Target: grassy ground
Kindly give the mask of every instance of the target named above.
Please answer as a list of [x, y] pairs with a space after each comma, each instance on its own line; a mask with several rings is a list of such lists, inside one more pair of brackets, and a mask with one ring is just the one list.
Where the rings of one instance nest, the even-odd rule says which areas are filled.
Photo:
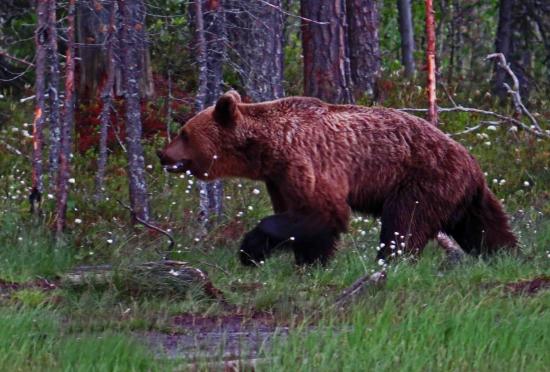
[[[377, 269], [374, 258], [379, 226], [378, 221], [356, 215], [335, 259], [326, 267], [295, 268], [290, 253], [280, 253], [255, 270], [239, 265], [236, 255], [241, 234], [271, 211], [263, 185], [236, 181], [226, 183], [226, 215], [207, 237], [198, 237], [194, 213], [197, 199], [194, 180], [163, 174], [152, 155], [155, 143], [147, 145], [148, 175], [155, 221], [176, 236], [176, 251], [169, 256], [207, 270], [213, 283], [243, 315], [270, 314], [278, 323], [292, 326], [288, 340], [276, 344], [259, 369], [272, 370], [512, 370], [541, 371], [550, 366], [550, 290], [522, 296], [509, 291], [507, 284], [550, 275], [549, 144], [499, 129], [459, 139], [479, 158], [490, 184], [512, 216], [512, 225], [522, 241], [521, 252], [514, 256], [502, 254], [487, 260], [469, 258], [457, 267], [449, 267], [442, 252], [431, 244], [417, 263], [401, 260], [390, 267], [386, 285], [369, 293], [355, 305], [342, 311], [331, 307], [336, 296], [362, 274]], [[45, 197], [43, 221], [30, 219], [26, 197], [30, 171], [24, 159], [3, 153], [0, 159], [0, 283], [5, 283], [0, 292], [0, 370], [167, 370], [179, 365], [152, 352], [139, 337], [144, 331], [183, 332], [172, 322], [174, 316], [186, 313], [220, 316], [235, 312], [204, 296], [199, 288], [192, 288], [182, 297], [131, 295], [117, 287], [72, 289], [64, 286], [44, 289], [44, 280], [53, 280], [77, 265], [110, 263], [117, 267], [159, 258], [155, 250], [167, 247], [166, 238], [128, 224], [128, 215], [115, 199], [125, 200], [127, 192], [123, 155], [117, 152], [110, 159], [105, 200], [96, 203], [93, 198], [93, 153], [75, 157], [75, 180], [69, 204], [69, 229], [63, 242], [55, 242], [46, 226], [52, 222], [51, 201]], [[471, 119], [454, 115], [443, 127], [448, 131], [461, 130]], [[25, 284], [7, 290], [7, 281]], [[7, 128], [16, 144], [18, 133]]]

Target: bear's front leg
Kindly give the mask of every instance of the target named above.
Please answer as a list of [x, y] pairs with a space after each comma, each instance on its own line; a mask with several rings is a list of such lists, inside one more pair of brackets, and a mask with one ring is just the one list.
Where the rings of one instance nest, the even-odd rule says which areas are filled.
[[318, 261], [325, 264], [332, 255], [339, 235], [339, 231], [323, 222], [315, 215], [303, 215], [287, 212], [266, 217], [252, 230], [245, 235], [239, 254], [241, 262], [246, 265], [256, 265], [263, 261], [276, 249], [291, 246], [294, 251], [297, 265], [312, 264]]

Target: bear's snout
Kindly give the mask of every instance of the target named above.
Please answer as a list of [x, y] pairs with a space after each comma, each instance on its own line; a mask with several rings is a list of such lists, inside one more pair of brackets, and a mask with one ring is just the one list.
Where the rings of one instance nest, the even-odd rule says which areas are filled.
[[161, 164], [166, 170], [170, 172], [179, 173], [184, 172], [190, 169], [190, 160], [175, 160], [168, 156], [165, 151], [161, 150], [157, 150], [156, 153], [159, 159]]

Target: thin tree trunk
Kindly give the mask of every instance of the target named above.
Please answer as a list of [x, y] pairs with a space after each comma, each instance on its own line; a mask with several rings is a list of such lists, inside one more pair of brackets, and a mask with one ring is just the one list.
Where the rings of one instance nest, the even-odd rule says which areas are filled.
[[100, 128], [99, 151], [97, 164], [98, 164], [96, 179], [96, 189], [95, 196], [96, 200], [102, 200], [104, 188], [104, 177], [108, 154], [108, 134], [111, 114], [116, 67], [116, 58], [115, 51], [118, 47], [118, 35], [116, 25], [117, 4], [114, 2], [110, 5], [109, 12], [109, 25], [106, 43], [107, 69], [107, 78], [101, 94], [102, 108], [100, 115]]
[[66, 66], [64, 113], [63, 124], [61, 130], [61, 147], [59, 153], [59, 170], [57, 187], [56, 224], [56, 232], [59, 237], [63, 232], [66, 222], [66, 215], [69, 186], [70, 168], [70, 160], [72, 140], [72, 134], [74, 126], [74, 106], [75, 102], [74, 95], [75, 49], [75, 0], [69, 0], [67, 36]]
[[414, 40], [414, 28], [412, 20], [411, 0], [397, 0], [398, 7], [399, 21], [399, 29], [401, 36], [401, 44], [402, 60], [405, 70], [405, 77], [411, 78], [414, 76], [416, 68], [414, 58], [414, 51], [415, 47]]
[[284, 97], [283, 84], [283, 44], [284, 40], [283, 29], [283, 17], [281, 0], [269, 0], [251, 3], [245, 0], [234, 0], [230, 2], [231, 10], [228, 21], [232, 24], [228, 29], [230, 42], [235, 52], [237, 70], [244, 85], [247, 95], [257, 102]]
[[[221, 5], [213, 1], [207, 1], [206, 4], [209, 11], [208, 18], [203, 9], [203, 1], [195, 1], [193, 9], [195, 25], [197, 56], [197, 61], [199, 73], [199, 82], [195, 104], [196, 110], [201, 111], [208, 105], [214, 104], [219, 96], [222, 77], [222, 69], [223, 52], [215, 42], [215, 38], [220, 39], [223, 35], [220, 29], [214, 30], [210, 29], [208, 41], [205, 30], [205, 18], [212, 27], [219, 27], [220, 23], [221, 9], [217, 8]], [[222, 213], [223, 184], [219, 181], [209, 182], [198, 181], [199, 195], [199, 221], [204, 229], [203, 234], [210, 227], [213, 215], [219, 218]], [[206, 46], [211, 46], [210, 51]], [[212, 44], [207, 44], [209, 40]]]
[[435, 25], [434, 14], [432, 0], [425, 0], [426, 12], [426, 23], [427, 45], [427, 74], [428, 96], [428, 102], [429, 106], [428, 111], [428, 120], [434, 125], [438, 125], [436, 94], [436, 63], [435, 54], [436, 48]]
[[[197, 61], [199, 73], [198, 78], [198, 86], [195, 103], [196, 111], [199, 112], [204, 109], [205, 103], [207, 97], [208, 83], [207, 52], [205, 35], [204, 30], [204, 23], [202, 5], [202, 0], [194, 1], [194, 8], [196, 35], [196, 41]], [[208, 186], [207, 182], [198, 181], [199, 195], [199, 221], [204, 228], [206, 229], [210, 215], [209, 207]]]
[[38, 215], [41, 213], [41, 206], [42, 194], [44, 190], [43, 177], [43, 128], [45, 120], [46, 102], [45, 96], [46, 84], [46, 67], [47, 53], [48, 31], [48, 0], [37, 0], [37, 28], [35, 32], [36, 60], [36, 81], [35, 85], [36, 97], [36, 102], [33, 125], [33, 143], [32, 166], [32, 189], [29, 198], [31, 209], [31, 213]]
[[[205, 106], [207, 107], [215, 104], [222, 93], [223, 73], [223, 67], [226, 57], [226, 50], [225, 46], [227, 38], [225, 27], [225, 15], [222, 3], [218, 0], [207, 0], [203, 3], [207, 6], [203, 10], [206, 45], [207, 81], [207, 92]], [[221, 180], [209, 182], [207, 187], [209, 203], [208, 201], [209, 216], [215, 216], [218, 222], [222, 216], [223, 210], [223, 184]]]
[[149, 205], [145, 175], [145, 166], [143, 150], [141, 142], [142, 128], [140, 109], [140, 89], [139, 82], [141, 73], [140, 68], [139, 58], [143, 45], [143, 40], [138, 40], [142, 34], [138, 31], [145, 26], [145, 8], [142, 0], [118, 0], [119, 8], [122, 14], [122, 33], [121, 48], [123, 67], [123, 79], [125, 94], [126, 137], [127, 149], [130, 204], [132, 211], [132, 216], [135, 222], [139, 220], [149, 221]]
[[50, 68], [49, 74], [50, 80], [48, 88], [49, 94], [49, 121], [50, 127], [49, 136], [49, 161], [50, 189], [55, 190], [57, 184], [58, 166], [61, 143], [61, 123], [60, 114], [59, 85], [60, 76], [59, 65], [57, 37], [56, 16], [57, 4], [57, 0], [49, 0], [48, 35], [49, 66]]
[[[332, 103], [352, 103], [353, 99], [351, 85], [349, 59], [346, 50], [346, 23], [345, 4], [343, 0], [325, 0], [321, 7], [317, 0], [301, 0], [303, 58], [304, 66], [304, 91], [305, 95], [319, 98]], [[307, 20], [317, 21], [315, 23]]]
[[351, 75], [355, 92], [361, 95], [366, 92], [371, 97], [375, 99], [377, 98], [376, 82], [379, 77], [380, 67], [379, 24], [379, 18], [377, 0], [347, 0], [348, 39]]

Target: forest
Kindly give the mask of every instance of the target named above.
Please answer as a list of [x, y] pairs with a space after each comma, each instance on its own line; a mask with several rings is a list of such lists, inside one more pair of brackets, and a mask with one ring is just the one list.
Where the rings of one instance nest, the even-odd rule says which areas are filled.
[[[300, 371], [372, 370], [451, 371], [480, 370], [543, 371], [550, 365], [550, 32], [550, 0], [0, 0], [0, 370], [27, 371], [279, 370]], [[387, 213], [361, 213], [348, 195], [334, 206], [328, 201], [342, 194], [340, 166], [334, 182], [308, 200], [290, 183], [290, 165], [306, 153], [320, 158], [320, 167], [365, 153], [382, 155], [368, 159], [363, 169], [366, 186], [384, 184], [403, 165], [417, 172], [399, 186], [407, 196], [419, 185], [430, 208], [442, 214], [455, 207], [431, 198], [427, 184], [437, 177], [449, 179], [442, 187], [450, 200], [468, 186], [468, 180], [457, 173], [473, 159], [467, 155], [458, 163], [445, 163], [453, 147], [467, 150], [480, 165], [479, 181], [492, 197], [481, 199], [479, 209], [504, 208], [516, 245], [478, 256], [464, 244], [477, 239], [481, 248], [490, 244], [490, 234], [480, 225], [462, 236], [434, 226], [427, 245], [409, 250], [412, 241], [396, 232], [389, 250]], [[227, 144], [240, 138], [228, 131], [260, 120], [265, 106], [273, 110], [271, 122], [262, 122], [261, 137], [289, 143], [273, 156], [289, 163], [267, 163], [268, 147], [258, 149], [251, 139], [235, 145], [235, 161], [226, 160]], [[334, 158], [327, 155], [352, 128], [356, 113], [380, 113], [381, 122], [365, 121], [366, 127], [384, 128], [380, 135], [346, 142], [347, 153]], [[166, 161], [181, 141], [198, 165], [199, 151], [219, 146], [199, 173], [181, 168], [186, 158]], [[310, 262], [299, 247], [312, 228], [319, 232], [312, 249], [334, 243], [334, 253]], [[285, 120], [301, 130], [315, 128], [300, 145], [276, 128]], [[272, 251], [246, 261], [242, 254], [259, 235]], [[421, 206], [393, 217], [408, 221], [410, 231], [424, 223]], [[350, 214], [334, 237], [323, 219], [338, 212]], [[315, 123], [319, 110], [335, 111], [335, 123]], [[383, 121], [389, 115], [408, 124], [400, 133]], [[426, 178], [421, 167], [432, 159], [438, 169]], [[295, 166], [306, 189], [310, 168]], [[233, 176], [216, 176], [216, 164], [223, 163]], [[297, 222], [306, 203], [320, 206]], [[314, 139], [325, 134], [328, 139], [324, 153]], [[279, 221], [291, 221], [279, 243]], [[404, 150], [409, 158], [395, 165], [394, 158]], [[412, 142], [408, 136], [418, 125], [421, 136]], [[484, 219], [473, 212], [471, 226]], [[380, 208], [388, 211], [390, 196]], [[244, 163], [254, 165], [246, 174]]]

